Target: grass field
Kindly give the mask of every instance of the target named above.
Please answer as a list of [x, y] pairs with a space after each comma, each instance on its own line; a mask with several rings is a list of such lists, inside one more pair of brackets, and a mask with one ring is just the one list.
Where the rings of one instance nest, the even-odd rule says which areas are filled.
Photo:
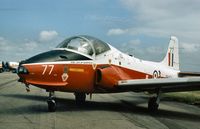
[[195, 104], [200, 105], [200, 91], [192, 91], [190, 92], [181, 92], [167, 93], [163, 94], [163, 98], [165, 99], [172, 100], [176, 101], [183, 102], [190, 104]]

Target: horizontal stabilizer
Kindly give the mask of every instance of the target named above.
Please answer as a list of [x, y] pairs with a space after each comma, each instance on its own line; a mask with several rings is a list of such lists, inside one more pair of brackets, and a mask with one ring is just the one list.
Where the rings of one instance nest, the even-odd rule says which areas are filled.
[[177, 76], [182, 77], [200, 77], [200, 73], [198, 72], [181, 72], [177, 74], [179, 75]]

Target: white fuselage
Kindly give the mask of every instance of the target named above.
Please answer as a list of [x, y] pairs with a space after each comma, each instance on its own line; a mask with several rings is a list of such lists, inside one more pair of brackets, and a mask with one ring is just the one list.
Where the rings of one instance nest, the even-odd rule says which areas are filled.
[[[178, 73], [181, 71], [172, 69], [171, 68], [165, 65], [164, 65], [160, 62], [155, 62], [142, 60], [137, 58], [133, 56], [128, 55], [118, 50], [111, 46], [111, 50], [106, 53], [102, 54], [103, 55], [98, 55], [95, 60], [96, 63], [99, 64], [104, 64], [111, 63], [111, 64], [127, 68], [128, 69], [133, 70], [144, 73], [151, 75], [153, 75], [155, 71], [157, 71], [160, 77], [165, 78], [174, 78], [178, 76]], [[110, 60], [111, 62], [108, 61]]]

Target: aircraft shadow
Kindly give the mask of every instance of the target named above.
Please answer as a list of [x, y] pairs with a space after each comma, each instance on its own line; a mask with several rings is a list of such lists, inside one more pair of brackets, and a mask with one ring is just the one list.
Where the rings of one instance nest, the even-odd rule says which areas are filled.
[[[56, 98], [57, 105], [57, 109], [56, 112], [78, 111], [109, 111], [127, 113], [136, 114], [145, 116], [150, 116], [158, 118], [164, 118], [175, 119], [193, 121], [200, 121], [200, 115], [191, 113], [188, 113], [176, 111], [172, 111], [163, 109], [159, 109], [159, 111], [154, 113], [150, 113], [146, 107], [142, 107], [137, 105], [137, 104], [147, 102], [145, 101], [141, 102], [141, 100], [136, 100], [129, 102], [124, 100], [109, 102], [98, 102], [94, 100], [95, 101], [88, 101], [83, 105], [77, 105], [74, 100], [75, 99], [60, 98]], [[7, 114], [9, 113], [10, 115], [15, 114], [33, 114], [48, 113], [46, 100], [48, 100], [46, 96], [29, 95], [15, 94], [8, 94], [4, 95], [0, 95], [0, 96], [16, 98], [30, 100], [34, 101], [38, 101], [45, 102], [42, 104], [38, 104], [34, 105], [34, 104], [16, 107], [18, 109], [9, 109], [6, 111], [0, 111], [1, 115], [5, 112]]]

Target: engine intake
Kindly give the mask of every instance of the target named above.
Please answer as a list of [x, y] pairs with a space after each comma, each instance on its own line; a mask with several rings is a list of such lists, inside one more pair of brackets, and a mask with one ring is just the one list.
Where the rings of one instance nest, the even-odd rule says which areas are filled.
[[115, 87], [113, 86], [116, 86], [119, 80], [122, 80], [123, 79], [122, 75], [124, 74], [120, 74], [124, 71], [121, 71], [118, 67], [112, 66], [108, 66], [110, 67], [99, 68], [97, 69], [96, 74], [96, 85], [102, 87], [102, 88], [111, 89]]

